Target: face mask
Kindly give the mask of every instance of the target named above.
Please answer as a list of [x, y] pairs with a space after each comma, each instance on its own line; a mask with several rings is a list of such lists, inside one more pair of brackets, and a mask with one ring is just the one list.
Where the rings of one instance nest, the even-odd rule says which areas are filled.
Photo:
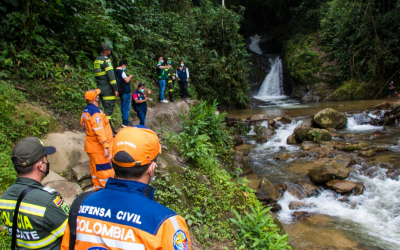
[[144, 89], [140, 89], [140, 91], [142, 94], [145, 90]]
[[171, 61], [168, 62], [171, 66], [172, 62]]
[[164, 63], [164, 60], [161, 60], [161, 63]]
[[48, 162], [44, 164], [46, 164], [46, 171], [44, 172], [40, 170], [38, 170], [45, 174], [46, 177], [49, 173], [50, 169], [50, 163]]
[[185, 66], [183, 65], [185, 64], [180, 64], [181, 67]]
[[123, 71], [126, 71], [126, 68], [124, 68]]

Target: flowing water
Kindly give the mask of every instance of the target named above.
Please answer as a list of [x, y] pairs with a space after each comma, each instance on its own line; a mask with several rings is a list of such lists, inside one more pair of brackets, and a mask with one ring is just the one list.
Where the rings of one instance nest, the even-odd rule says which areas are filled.
[[[396, 169], [400, 167], [400, 145], [400, 128], [396, 126], [388, 127], [385, 136], [371, 136], [378, 130], [382, 130], [382, 127], [369, 125], [371, 117], [375, 117], [367, 112], [355, 113], [348, 112], [348, 125], [337, 132], [333, 139], [333, 143], [358, 142], [364, 142], [374, 145], [387, 147], [389, 151], [378, 153], [374, 156], [368, 158], [369, 164], [366, 168], [356, 164], [348, 180], [363, 183], [366, 189], [362, 195], [345, 197], [332, 191], [321, 188], [318, 195], [300, 200], [308, 205], [299, 210], [312, 215], [301, 220], [297, 219], [294, 215], [295, 210], [289, 209], [289, 203], [299, 199], [286, 191], [279, 203], [283, 209], [277, 214], [283, 224], [286, 231], [291, 238], [290, 242], [294, 249], [386, 249], [390, 250], [400, 249], [400, 182], [398, 178], [392, 179], [387, 177], [387, 169], [381, 167], [382, 163], [389, 164]], [[300, 145], [286, 145], [286, 140], [301, 123], [303, 118], [298, 116], [297, 120], [293, 119], [291, 124], [283, 125], [276, 130], [276, 134], [267, 142], [263, 144], [256, 144], [252, 142], [254, 148], [250, 149], [253, 170], [255, 174], [249, 176], [252, 188], [256, 187], [262, 177], [268, 178], [273, 184], [284, 183], [290, 188], [298, 186], [298, 182], [309, 182], [308, 172], [314, 167], [324, 164], [329, 158], [311, 157], [319, 152], [312, 153], [302, 150]], [[287, 115], [293, 116], [310, 115], [328, 107], [341, 111], [371, 108], [378, 103], [382, 104], [383, 100], [371, 101], [362, 101], [303, 104], [292, 102], [285, 102], [272, 106], [248, 110], [239, 110], [229, 111], [229, 116], [235, 116], [245, 118], [257, 113], [262, 113], [273, 117]], [[291, 158], [287, 160], [280, 160], [273, 157], [283, 153], [289, 153]], [[357, 136], [345, 140], [341, 138], [350, 134]], [[347, 153], [353, 157], [356, 153]], [[269, 126], [265, 122], [262, 126]], [[341, 201], [344, 197], [346, 202]]]

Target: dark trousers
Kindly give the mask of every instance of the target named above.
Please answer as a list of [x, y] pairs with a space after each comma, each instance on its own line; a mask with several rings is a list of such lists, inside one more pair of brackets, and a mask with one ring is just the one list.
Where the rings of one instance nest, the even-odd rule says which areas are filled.
[[140, 121], [140, 125], [145, 125], [145, 123], [146, 115], [147, 111], [138, 111], [137, 113], [137, 117], [138, 117]]
[[187, 87], [188, 83], [189, 82], [184, 82], [178, 81], [180, 88], [181, 92], [181, 96], [183, 100], [184, 99], [188, 97], [189, 95]]
[[115, 105], [116, 99], [115, 95], [107, 95], [109, 96], [104, 95], [100, 95], [101, 102], [104, 109], [104, 113], [105, 113], [108, 120], [111, 120], [111, 118]]

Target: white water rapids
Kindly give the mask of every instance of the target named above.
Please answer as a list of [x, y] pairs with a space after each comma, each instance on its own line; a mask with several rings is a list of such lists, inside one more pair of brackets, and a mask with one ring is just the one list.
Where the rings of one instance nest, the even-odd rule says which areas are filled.
[[263, 100], [265, 100], [286, 98], [288, 97], [283, 95], [282, 85], [283, 77], [283, 68], [281, 58], [280, 60], [279, 56], [280, 55], [270, 56], [269, 60], [271, 67], [270, 71], [265, 78], [262, 84], [258, 93], [255, 97], [256, 98]]
[[[365, 186], [365, 192], [361, 195], [347, 197], [348, 202], [342, 202], [338, 199], [345, 197], [330, 190], [325, 190], [315, 197], [306, 198], [301, 201], [309, 205], [297, 211], [305, 211], [314, 214], [322, 214], [330, 216], [341, 223], [339, 227], [341, 231], [345, 231], [356, 238], [358, 242], [363, 242], [370, 246], [376, 246], [382, 249], [395, 250], [400, 249], [400, 179], [394, 180], [386, 177], [386, 169], [380, 168], [376, 166], [370, 166], [376, 170], [372, 176], [366, 176], [363, 171], [357, 170], [353, 171], [347, 180], [358, 182], [362, 182]], [[293, 121], [292, 124], [284, 125], [280, 127], [269, 141], [253, 149], [254, 157], [253, 169], [270, 179], [275, 180], [274, 184], [289, 180], [285, 177], [288, 173], [285, 168], [292, 159], [285, 162], [273, 160], [273, 156], [282, 150], [291, 154], [300, 150], [299, 146], [290, 145], [286, 144], [287, 137], [293, 133], [294, 128], [300, 125], [302, 121]], [[356, 114], [348, 118], [348, 124], [343, 132], [364, 132], [381, 129], [381, 127], [365, 124], [369, 121], [367, 114]], [[289, 203], [298, 199], [286, 192], [283, 197], [278, 203], [281, 205], [282, 209], [278, 214], [280, 220], [285, 224], [293, 223], [293, 214], [296, 210], [289, 209]], [[262, 126], [269, 126], [265, 122]], [[296, 177], [291, 177], [291, 180], [296, 179]]]

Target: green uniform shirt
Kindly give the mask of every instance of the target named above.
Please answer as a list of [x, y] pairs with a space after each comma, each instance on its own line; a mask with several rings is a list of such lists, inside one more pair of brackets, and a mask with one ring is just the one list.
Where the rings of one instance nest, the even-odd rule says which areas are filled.
[[0, 208], [1, 218], [9, 231], [9, 235], [11, 236], [13, 220], [13, 215], [17, 199], [24, 189], [28, 186], [36, 187], [25, 196], [20, 205], [18, 217], [17, 246], [18, 250], [33, 249], [44, 249], [46, 250], [55, 249], [59, 250], [64, 230], [68, 220], [69, 208], [63, 199], [57, 191], [51, 188], [43, 187], [41, 183], [29, 178], [18, 177], [15, 183], [5, 191], [0, 200]]
[[94, 63], [94, 67], [95, 77], [97, 83], [97, 87], [101, 90], [101, 95], [114, 95], [114, 91], [118, 91], [118, 87], [116, 83], [116, 80], [112, 63], [110, 59], [110, 58], [103, 56], [105, 55], [100, 55], [95, 59]]

